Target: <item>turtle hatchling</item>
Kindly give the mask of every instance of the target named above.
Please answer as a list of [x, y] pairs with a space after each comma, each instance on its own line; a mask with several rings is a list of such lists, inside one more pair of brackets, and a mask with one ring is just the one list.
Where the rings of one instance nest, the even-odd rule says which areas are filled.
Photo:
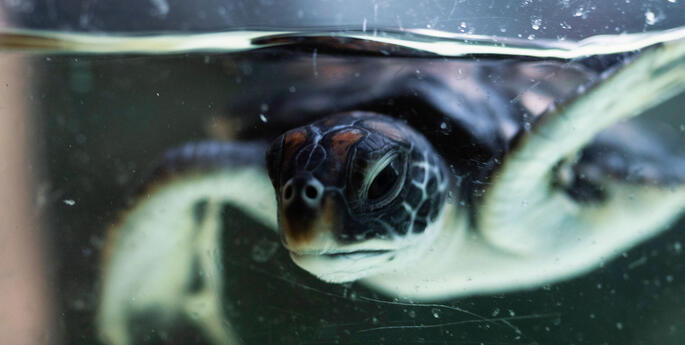
[[[682, 37], [635, 50], [631, 47], [592, 51], [553, 49], [537, 43], [517, 50], [491, 43], [486, 54], [478, 51], [448, 58], [341, 55], [323, 44], [312, 55], [311, 46], [270, 48], [249, 57], [278, 62], [280, 76], [288, 85], [243, 84], [241, 96], [231, 100], [225, 115], [233, 140], [184, 143], [161, 154], [147, 182], [110, 230], [103, 268], [98, 323], [102, 339], [113, 345], [131, 345], [131, 314], [160, 309], [165, 316], [190, 315], [213, 344], [239, 343], [223, 313], [222, 301], [236, 297], [219, 293], [227, 280], [210, 253], [220, 256], [220, 235], [234, 231], [230, 222], [222, 223], [221, 206], [229, 204], [277, 233], [295, 265], [324, 281], [334, 283], [358, 282], [388, 297], [416, 301], [433, 301], [534, 288], [582, 275], [638, 243], [666, 229], [685, 210], [685, 147], [677, 124], [669, 126], [667, 120], [637, 116], [685, 91], [685, 41]], [[190, 291], [187, 282], [195, 269], [203, 272], [202, 284]], [[464, 46], [478, 49], [479, 42]]]

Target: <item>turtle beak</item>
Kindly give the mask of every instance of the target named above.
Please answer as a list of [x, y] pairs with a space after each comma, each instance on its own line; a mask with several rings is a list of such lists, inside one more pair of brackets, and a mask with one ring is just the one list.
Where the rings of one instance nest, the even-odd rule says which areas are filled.
[[324, 189], [323, 184], [309, 173], [301, 173], [287, 181], [281, 189], [279, 212], [279, 221], [282, 231], [284, 245], [289, 251], [298, 252], [313, 247], [319, 247], [318, 242], [328, 242], [332, 234], [333, 221], [335, 216], [334, 203], [331, 197], [324, 197]]

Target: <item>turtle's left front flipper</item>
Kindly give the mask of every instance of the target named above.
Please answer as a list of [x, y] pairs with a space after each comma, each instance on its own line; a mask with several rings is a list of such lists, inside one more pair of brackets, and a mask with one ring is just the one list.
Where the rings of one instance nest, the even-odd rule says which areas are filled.
[[492, 184], [484, 195], [478, 215], [478, 226], [487, 242], [514, 255], [510, 260], [520, 260], [521, 264], [518, 286], [532, 286], [582, 273], [644, 239], [661, 231], [685, 209], [685, 171], [683, 161], [682, 143], [669, 148], [664, 138], [652, 135], [648, 144], [640, 145], [640, 141], [649, 138], [636, 123], [619, 124], [685, 91], [685, 41], [679, 40], [647, 49], [619, 68], [604, 74], [595, 85], [580, 91], [574, 100], [551, 109], [536, 122], [531, 130], [523, 134], [492, 179]]
[[167, 152], [132, 204], [114, 224], [110, 230], [103, 266], [101, 295], [97, 321], [100, 334], [105, 342], [112, 345], [128, 345], [132, 343], [131, 324], [142, 316], [154, 316], [150, 326], [166, 326], [180, 318], [194, 322], [212, 344], [240, 344], [229, 322], [224, 320], [222, 297], [221, 246], [223, 231], [231, 231], [231, 224], [223, 225], [221, 214], [225, 205], [230, 205], [269, 228], [276, 229], [276, 204], [272, 187], [264, 166], [265, 144], [205, 142], [188, 144]]

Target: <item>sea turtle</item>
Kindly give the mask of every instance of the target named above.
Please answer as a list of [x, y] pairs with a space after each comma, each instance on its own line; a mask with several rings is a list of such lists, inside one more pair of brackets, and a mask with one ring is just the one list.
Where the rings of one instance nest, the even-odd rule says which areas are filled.
[[[357, 281], [390, 296], [415, 300], [440, 300], [454, 297], [529, 288], [579, 275], [667, 227], [685, 208], [685, 151], [677, 132], [636, 116], [685, 90], [685, 40], [657, 44], [644, 50], [569, 60], [502, 54], [453, 59], [385, 59], [292, 51], [280, 63], [284, 79], [292, 78], [292, 87], [263, 85], [255, 97], [232, 103], [229, 114], [236, 141], [208, 141], [184, 144], [165, 153], [129, 208], [113, 225], [106, 247], [98, 321], [100, 333], [109, 344], [131, 344], [128, 327], [132, 314], [154, 309], [168, 319], [180, 314], [190, 315], [215, 344], [237, 342], [229, 323], [223, 321], [221, 288], [224, 281], [217, 263], [219, 234], [231, 232], [231, 224], [220, 223], [221, 204], [229, 203], [279, 233], [295, 264], [325, 281], [337, 283]], [[202, 283], [194, 281], [196, 271], [202, 272]]]

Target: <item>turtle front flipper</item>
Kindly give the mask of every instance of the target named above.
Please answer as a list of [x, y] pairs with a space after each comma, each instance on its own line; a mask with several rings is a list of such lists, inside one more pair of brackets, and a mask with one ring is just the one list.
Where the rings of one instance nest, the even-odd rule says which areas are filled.
[[[612, 138], [614, 142], [621, 141], [621, 149], [610, 151], [607, 157], [624, 155], [626, 166], [625, 172], [638, 165], [648, 166], [656, 170], [650, 184], [644, 179], [631, 180], [627, 175], [611, 178], [611, 173], [619, 173], [621, 169], [611, 169], [589, 158], [590, 153], [599, 153], [603, 135], [616, 135], [618, 127], [601, 133], [620, 121], [631, 118], [685, 90], [685, 41], [681, 40], [650, 48], [619, 68], [603, 75], [594, 86], [579, 90], [579, 96], [569, 103], [558, 105], [542, 116], [529, 131], [523, 133], [492, 179], [492, 184], [483, 197], [477, 220], [482, 236], [491, 246], [514, 254], [510, 259], [521, 263], [515, 272], [518, 286], [531, 286], [581, 273], [661, 230], [685, 209], [685, 190], [682, 161], [674, 162], [671, 154], [664, 154], [656, 159], [647, 152], [640, 153], [623, 145], [635, 138]], [[584, 182], [573, 177], [563, 178], [566, 170], [598, 169], [598, 178], [584, 181], [600, 187], [596, 200], [583, 200], [582, 186], [565, 183], [569, 181]], [[576, 163], [575, 159], [585, 146], [585, 156]], [[651, 145], [659, 146], [659, 140]]]
[[231, 231], [230, 225], [224, 226], [221, 215], [225, 205], [231, 205], [269, 228], [276, 229], [276, 206], [272, 188], [264, 166], [265, 144], [204, 142], [190, 144], [168, 151], [158, 165], [149, 182], [145, 184], [130, 208], [123, 213], [110, 230], [103, 267], [101, 296], [97, 320], [100, 335], [106, 343], [114, 345], [131, 345], [131, 325], [137, 317], [153, 314], [162, 327], [178, 319], [192, 320], [203, 332], [204, 336], [213, 344], [236, 344], [241, 343], [224, 318], [221, 293], [223, 281], [220, 266], [222, 231]]
[[644, 116], [631, 119], [617, 124], [601, 132], [575, 157], [557, 168], [557, 186], [565, 189], [572, 198], [580, 202], [589, 202], [602, 203], [608, 196], [604, 190], [605, 185], [618, 183], [630, 186], [649, 188], [671, 188], [675, 190], [685, 185], [685, 143], [675, 129], [666, 122], [652, 121]]

